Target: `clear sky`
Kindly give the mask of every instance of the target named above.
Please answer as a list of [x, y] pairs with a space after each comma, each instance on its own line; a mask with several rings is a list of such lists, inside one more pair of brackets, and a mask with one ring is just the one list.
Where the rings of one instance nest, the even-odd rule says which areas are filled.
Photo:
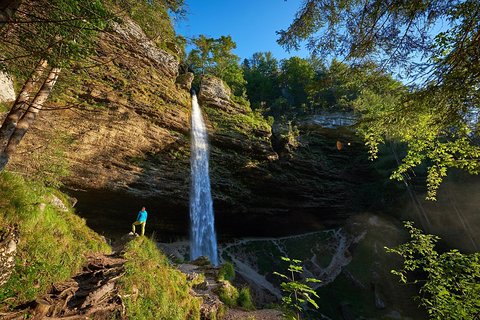
[[301, 4], [302, 0], [185, 0], [187, 11], [186, 19], [175, 22], [176, 32], [187, 38], [193, 37], [203, 34], [208, 37], [217, 38], [223, 35], [231, 35], [233, 40], [237, 43], [237, 48], [233, 51], [242, 59], [251, 57], [253, 53], [258, 52], [271, 51], [277, 59], [293, 56], [308, 57], [308, 52], [304, 47], [299, 51], [294, 51], [289, 54], [280, 46], [276, 42], [277, 36], [275, 32], [288, 27], [293, 20], [296, 12]]

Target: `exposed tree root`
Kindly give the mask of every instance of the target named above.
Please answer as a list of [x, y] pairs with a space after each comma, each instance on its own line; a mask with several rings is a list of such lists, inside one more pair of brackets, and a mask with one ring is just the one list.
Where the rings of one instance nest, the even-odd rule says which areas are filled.
[[87, 264], [82, 271], [71, 279], [60, 283], [53, 284], [48, 293], [36, 300], [24, 309], [13, 312], [0, 314], [0, 318], [8, 320], [24, 319], [27, 315], [31, 316], [33, 320], [46, 319], [60, 319], [64, 320], [89, 319], [125, 319], [125, 307], [117, 289], [116, 281], [124, 275], [124, 264], [126, 260], [117, 255], [106, 256], [104, 255], [90, 256]]

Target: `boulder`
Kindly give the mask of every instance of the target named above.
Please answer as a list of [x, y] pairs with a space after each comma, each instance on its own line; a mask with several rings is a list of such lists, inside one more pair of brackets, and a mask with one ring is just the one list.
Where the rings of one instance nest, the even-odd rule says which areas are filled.
[[192, 83], [194, 79], [194, 74], [190, 72], [186, 72], [188, 73], [180, 74], [176, 79], [176, 84], [177, 84], [179, 88], [184, 89], [190, 91], [192, 86]]
[[62, 200], [56, 196], [52, 194], [51, 196], [50, 203], [58, 209], [63, 212], [68, 212], [68, 208]]
[[208, 257], [205, 256], [201, 256], [191, 262], [192, 265], [199, 266], [210, 266], [211, 264], [211, 263], [208, 258]]
[[244, 107], [235, 103], [231, 99], [231, 90], [225, 84], [222, 80], [213, 76], [209, 75], [203, 75], [201, 81], [199, 94], [198, 98], [201, 105], [209, 105], [214, 106], [224, 111], [230, 112], [234, 112], [247, 113]]

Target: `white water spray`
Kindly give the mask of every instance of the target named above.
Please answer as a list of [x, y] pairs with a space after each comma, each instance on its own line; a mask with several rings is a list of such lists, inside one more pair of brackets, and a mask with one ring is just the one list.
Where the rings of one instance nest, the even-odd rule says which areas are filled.
[[191, 222], [190, 233], [190, 257], [193, 260], [201, 256], [207, 256], [213, 265], [218, 265], [217, 241], [214, 226], [214, 218], [209, 173], [209, 151], [207, 131], [205, 126], [197, 99], [196, 95], [193, 91], [192, 98], [192, 110], [191, 125], [192, 129], [191, 140], [191, 179], [190, 202], [190, 218]]

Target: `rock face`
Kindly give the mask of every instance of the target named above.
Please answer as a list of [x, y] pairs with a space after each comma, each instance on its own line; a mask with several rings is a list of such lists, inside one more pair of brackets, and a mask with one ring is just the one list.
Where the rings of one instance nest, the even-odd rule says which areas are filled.
[[180, 74], [176, 79], [176, 84], [182, 89], [190, 91], [192, 86], [192, 83], [194, 79], [194, 74], [190, 72], [188, 72], [184, 74]]
[[[326, 224], [333, 223], [358, 210], [360, 194], [356, 190], [364, 184], [368, 184], [372, 178], [362, 144], [350, 130], [338, 130], [324, 129], [316, 125], [300, 124], [294, 129], [292, 124], [288, 130], [277, 130], [277, 136], [272, 137], [272, 128], [246, 105], [238, 103], [226, 98], [229, 92], [220, 80], [205, 76], [201, 82], [200, 97], [201, 105], [210, 124], [212, 189], [219, 224], [226, 220], [235, 221], [235, 226], [250, 235], [266, 235], [264, 225], [273, 225], [270, 235], [279, 235], [285, 232], [293, 232], [318, 227], [319, 217]], [[338, 151], [335, 142], [339, 139], [350, 142], [349, 147]], [[274, 141], [279, 141], [280, 158], [271, 146]]]
[[147, 38], [147, 37], [141, 28], [136, 23], [129, 19], [124, 19], [122, 24], [114, 22], [112, 24], [113, 29], [116, 33], [115, 40], [121, 43], [129, 45], [129, 51], [138, 57], [138, 58], [154, 64], [154, 66], [164, 74], [172, 78], [177, 76], [179, 64], [178, 60], [172, 55], [158, 48], [153, 41]]
[[[60, 158], [67, 162], [70, 174], [62, 180], [66, 187], [78, 201], [77, 208], [95, 230], [108, 235], [120, 235], [129, 230], [138, 210], [145, 205], [150, 213], [147, 234], [156, 231], [163, 240], [187, 236], [190, 177], [190, 87], [191, 74], [178, 77], [178, 62], [173, 55], [156, 47], [135, 23], [127, 19], [123, 23], [113, 24], [113, 32], [103, 34], [97, 45], [97, 66], [68, 70], [64, 76], [69, 78], [69, 87], [64, 89], [48, 107], [61, 109], [41, 113], [34, 126], [27, 134], [18, 151], [9, 165], [13, 170], [28, 172], [34, 169], [40, 172], [51, 170], [49, 164], [36, 167], [19, 156], [27, 151], [34, 159], [49, 156], [44, 150], [65, 151]], [[250, 109], [247, 102], [236, 98], [232, 100], [230, 90], [217, 78], [206, 76], [202, 79], [199, 98], [210, 134], [211, 181], [218, 229], [226, 236], [237, 235], [253, 235], [265, 232], [264, 224], [272, 224], [267, 233], [277, 234], [316, 227], [312, 219], [322, 217], [326, 222], [341, 218], [357, 206], [353, 186], [363, 183], [359, 178], [365, 168], [366, 159], [359, 159], [361, 145], [354, 142], [351, 148], [338, 152], [334, 145], [339, 135], [351, 140], [352, 133], [320, 131], [316, 127], [300, 126], [299, 147], [280, 159], [272, 147], [272, 128], [263, 117]], [[51, 137], [64, 137], [60, 142], [52, 141]]]
[[224, 84], [222, 80], [212, 76], [208, 75], [203, 75], [201, 82], [201, 86], [199, 94], [199, 101], [201, 105], [209, 105], [214, 106], [221, 109], [225, 111], [230, 111], [234, 110], [242, 112], [243, 110], [231, 101], [231, 90], [226, 86]]
[[5, 73], [0, 71], [0, 102], [10, 102], [15, 100], [15, 98], [16, 98], [12, 79]]

